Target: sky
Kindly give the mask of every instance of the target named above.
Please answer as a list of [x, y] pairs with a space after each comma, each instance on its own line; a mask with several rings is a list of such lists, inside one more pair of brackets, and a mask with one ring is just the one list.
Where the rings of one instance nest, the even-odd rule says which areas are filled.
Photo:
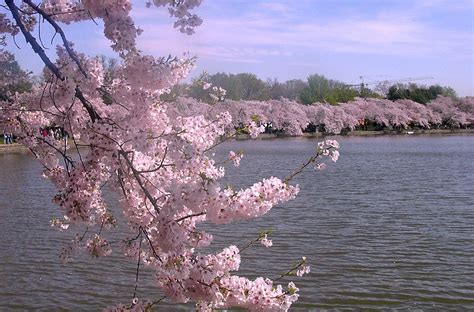
[[[164, 8], [145, 8], [145, 1], [135, 0], [133, 4], [133, 16], [137, 25], [144, 30], [138, 41], [138, 46], [143, 52], [157, 56], [182, 55], [186, 52], [197, 57], [197, 66], [190, 76], [197, 76], [205, 70], [209, 73], [224, 72], [232, 73], [247, 72], [253, 73], [262, 79], [277, 79], [281, 81], [292, 79], [304, 79], [315, 73], [350, 84], [369, 83], [384, 80], [395, 80], [424, 77], [432, 78], [413, 81], [422, 84], [439, 84], [453, 87], [460, 96], [474, 95], [474, 0], [273, 0], [206, 0], [194, 11], [205, 21], [192, 36], [185, 35], [173, 28], [173, 20]], [[64, 28], [69, 39], [75, 43], [77, 49], [90, 55], [104, 54], [111, 57], [115, 56], [102, 34], [102, 28], [91, 21]], [[43, 65], [25, 44], [23, 38], [16, 38], [19, 49], [10, 42], [9, 47], [24, 68], [38, 73]], [[43, 42], [50, 42], [52, 34], [44, 25], [42, 32]], [[47, 53], [53, 56], [54, 46]]]

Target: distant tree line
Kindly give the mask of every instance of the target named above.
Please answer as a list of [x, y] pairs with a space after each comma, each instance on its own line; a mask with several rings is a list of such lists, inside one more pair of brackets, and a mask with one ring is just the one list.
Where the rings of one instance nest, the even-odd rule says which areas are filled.
[[[347, 103], [357, 98], [385, 98], [393, 101], [401, 99], [409, 99], [424, 105], [440, 96], [445, 96], [457, 99], [456, 92], [451, 88], [437, 85], [421, 86], [413, 83], [405, 84], [396, 84], [389, 87], [385, 94], [373, 91], [363, 84], [356, 86], [347, 84], [341, 81], [327, 78], [323, 75], [315, 74], [309, 76], [306, 81], [299, 79], [294, 79], [283, 82], [273, 79], [262, 80], [252, 73], [240, 73], [236, 74], [220, 73], [209, 75], [205, 73], [190, 83], [176, 84], [168, 93], [161, 96], [162, 101], [174, 102], [177, 97], [188, 97], [208, 103], [216, 102], [209, 91], [203, 87], [204, 82], [225, 89], [225, 95], [220, 96], [218, 100], [251, 101], [261, 101], [276, 100], [284, 98], [306, 105], [317, 103], [326, 103], [332, 105], [336, 105], [340, 103]], [[16, 92], [20, 93], [31, 90], [34, 80], [30, 74], [22, 70], [12, 54], [8, 53], [0, 61], [0, 69], [1, 79], [10, 81], [0, 89], [0, 100], [6, 100]], [[118, 75], [117, 71], [119, 60], [98, 55], [98, 59], [102, 64], [105, 73], [103, 85], [100, 90], [103, 95], [104, 102], [109, 104], [112, 100], [108, 91], [113, 82], [114, 77]]]
[[14, 55], [8, 52], [4, 51], [0, 57], [0, 101], [7, 101], [16, 93], [22, 93], [31, 90], [33, 84], [32, 79], [29, 73], [21, 69], [21, 68], [17, 61], [15, 60]]
[[21, 93], [30, 91], [33, 85], [33, 79], [29, 73], [21, 69], [13, 54], [9, 52], [0, 49], [0, 133], [3, 144], [9, 137], [10, 142], [14, 142], [14, 135], [5, 131], [5, 125], [8, 123], [9, 119], [5, 117], [2, 108], [6, 103], [11, 103], [12, 100], [16, 93]]
[[425, 104], [435, 99], [440, 95], [447, 96], [452, 98], [456, 98], [456, 92], [452, 88], [448, 87], [444, 87], [437, 85], [432, 85], [428, 87], [418, 85], [413, 83], [407, 84], [397, 84], [390, 87], [386, 96], [388, 99], [393, 101], [401, 99], [409, 99], [422, 104]]
[[196, 79], [192, 83], [176, 85], [169, 93], [162, 96], [162, 101], [173, 102], [180, 96], [190, 97], [200, 101], [211, 103], [213, 99], [207, 89], [203, 88], [203, 83], [209, 83], [214, 86], [219, 86], [226, 90], [226, 95], [220, 100], [251, 101], [265, 101], [284, 98], [303, 104], [324, 103], [335, 105], [352, 101], [357, 97], [366, 98], [386, 98], [391, 100], [404, 99], [409, 99], [419, 103], [425, 104], [434, 99], [439, 95], [456, 98], [456, 93], [452, 88], [435, 85], [427, 87], [411, 84], [398, 84], [391, 86], [386, 94], [381, 94], [369, 89], [366, 85], [352, 86], [337, 80], [329, 79], [322, 75], [316, 74], [310, 75], [306, 81], [299, 79], [294, 79], [283, 82], [274, 79], [262, 80], [252, 73], [229, 74], [225, 73], [218, 73], [211, 75], [204, 75]]
[[[373, 91], [363, 83], [359, 85], [349, 85], [339, 80], [331, 79], [319, 74], [312, 74], [306, 80], [294, 79], [283, 82], [273, 79], [262, 80], [252, 73], [241, 73], [235, 74], [219, 72], [211, 75], [204, 73], [189, 83], [176, 84], [168, 93], [161, 96], [162, 101], [173, 102], [179, 97], [188, 97], [208, 103], [214, 103], [215, 99], [207, 89], [202, 87], [206, 83], [226, 90], [225, 95], [220, 96], [220, 100], [249, 101], [261, 101], [276, 100], [284, 98], [306, 105], [317, 103], [326, 103], [332, 105], [353, 101], [357, 98], [372, 98], [381, 99], [385, 98], [393, 101], [401, 99], [409, 99], [424, 105], [440, 96], [445, 96], [457, 99], [456, 92], [451, 88], [437, 85], [423, 86], [414, 83], [389, 85], [385, 82], [381, 83], [384, 87], [375, 86]], [[117, 73], [119, 61], [102, 55], [97, 57], [101, 62], [105, 72], [104, 83], [102, 88], [104, 101], [109, 102], [107, 91]]]
[[304, 104], [311, 104], [316, 102], [327, 103], [334, 105], [338, 103], [345, 103], [352, 100], [356, 97], [380, 97], [377, 93], [373, 92], [366, 88], [353, 88], [340, 81], [329, 79], [322, 75], [315, 74], [308, 77], [307, 81], [296, 79], [281, 82], [276, 79], [268, 79], [264, 81], [259, 78], [254, 74], [250, 73], [229, 74], [225, 73], [218, 73], [211, 75], [207, 75], [203, 78], [201, 77], [195, 80], [190, 84], [182, 84], [174, 87], [169, 94], [163, 95], [162, 99], [166, 101], [173, 101], [179, 96], [191, 97], [204, 102], [213, 102], [207, 90], [202, 88], [202, 83], [198, 83], [203, 79], [214, 86], [219, 86], [226, 90], [226, 94], [224, 99], [240, 101], [241, 100], [266, 101], [276, 99], [284, 98]]

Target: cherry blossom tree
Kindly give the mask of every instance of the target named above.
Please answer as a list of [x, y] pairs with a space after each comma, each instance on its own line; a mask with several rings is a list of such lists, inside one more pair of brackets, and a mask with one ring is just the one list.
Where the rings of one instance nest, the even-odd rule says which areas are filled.
[[442, 123], [448, 126], [453, 127], [467, 126], [473, 123], [474, 117], [473, 113], [474, 109], [473, 101], [467, 98], [463, 101], [455, 101], [449, 97], [438, 97], [436, 100], [429, 103], [427, 105], [431, 110], [439, 115]]
[[474, 106], [472, 97], [456, 100], [452, 98], [441, 96], [425, 105], [406, 99], [395, 101], [371, 98], [367, 99], [357, 98], [353, 101], [336, 105], [331, 105], [324, 103], [315, 103], [311, 105], [305, 105], [282, 98], [278, 100], [260, 101], [236, 101], [228, 100], [216, 103], [212, 105], [192, 99], [179, 97], [174, 106], [180, 108], [180, 113], [189, 115], [200, 114], [210, 117], [215, 116], [217, 112], [227, 111], [232, 115], [233, 127], [239, 128], [257, 118], [260, 124], [271, 125], [271, 130], [283, 132], [289, 135], [301, 135], [310, 125], [322, 129], [327, 133], [338, 134], [346, 130], [350, 131], [368, 123], [373, 123], [381, 129], [394, 129], [399, 130], [417, 127], [424, 129], [436, 128], [442, 126], [453, 128], [468, 127], [473, 124], [474, 116]]
[[[195, 302], [200, 310], [230, 307], [241, 307], [256, 311], [287, 310], [298, 297], [298, 288], [291, 282], [284, 286], [265, 278], [250, 279], [232, 274], [239, 269], [242, 250], [233, 245], [211, 254], [200, 252], [201, 248], [211, 244], [213, 236], [197, 226], [203, 222], [221, 224], [262, 216], [274, 206], [295, 197], [300, 189], [290, 184], [291, 180], [308, 167], [324, 168], [321, 158], [329, 157], [335, 162], [339, 156], [337, 142], [329, 140], [320, 143], [306, 163], [283, 179], [270, 177], [241, 190], [221, 187], [219, 180], [225, 175], [225, 167], [212, 157], [212, 151], [220, 143], [235, 136], [233, 123], [237, 120], [253, 138], [265, 129], [254, 117], [262, 111], [235, 110], [228, 113], [224, 104], [209, 111], [199, 108], [199, 115], [180, 113], [180, 107], [172, 108], [160, 101], [160, 96], [188, 74], [194, 64], [194, 58], [158, 58], [144, 54], [137, 49], [136, 42], [141, 31], [130, 16], [132, 5], [130, 0], [46, 0], [37, 4], [30, 0], [4, 0], [5, 13], [0, 14], [0, 32], [6, 36], [22, 36], [45, 64], [44, 81], [33, 86], [32, 92], [12, 95], [11, 101], [0, 103], [2, 114], [10, 120], [8, 128], [18, 136], [18, 141], [28, 147], [44, 167], [43, 174], [59, 189], [54, 199], [64, 217], [52, 219], [52, 225], [66, 232], [73, 227], [84, 226], [84, 234], [76, 236], [72, 243], [60, 253], [65, 261], [81, 251], [98, 258], [111, 254], [114, 243], [121, 243], [126, 256], [137, 264], [135, 291], [128, 302], [111, 307], [111, 311], [133, 310], [142, 311], [162, 301], [140, 299], [137, 290], [140, 266], [144, 264], [154, 268], [157, 284], [167, 299], [179, 302]], [[112, 80], [104, 84], [104, 69], [100, 60], [77, 52], [60, 25], [102, 20], [104, 34], [121, 60]], [[201, 4], [201, 0], [155, 0], [146, 2], [147, 6], [165, 7], [176, 20], [174, 26], [184, 33], [191, 35], [202, 20], [190, 11]], [[105, 185], [120, 196], [119, 203], [130, 233], [129, 237], [112, 241], [106, 240], [104, 232], [117, 225], [116, 210], [109, 206], [103, 192]], [[39, 22], [53, 28], [62, 42], [57, 48], [55, 60], [49, 58], [34, 31]], [[73, 140], [72, 148], [68, 148], [67, 141], [39, 133], [41, 129], [52, 126], [60, 128]], [[299, 276], [309, 271], [305, 257], [287, 273]], [[271, 246], [271, 241], [266, 233], [249, 242]], [[242, 155], [231, 151], [226, 162], [238, 165]], [[280, 119], [274, 111], [271, 118], [280, 124]], [[287, 115], [302, 114], [297, 107]], [[281, 128], [295, 130], [283, 122]]]

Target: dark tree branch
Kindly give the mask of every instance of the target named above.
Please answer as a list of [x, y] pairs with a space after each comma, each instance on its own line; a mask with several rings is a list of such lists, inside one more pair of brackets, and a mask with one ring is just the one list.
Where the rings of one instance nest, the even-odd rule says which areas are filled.
[[149, 237], [146, 231], [146, 229], [143, 229], [142, 231], [149, 244], [153, 254], [160, 262], [163, 262], [161, 258], [157, 253], [150, 238]]
[[78, 86], [76, 86], [75, 91], [75, 96], [79, 99], [83, 106], [87, 111], [90, 117], [92, 122], [95, 122], [96, 120], [100, 120], [102, 119], [98, 113], [96, 112], [91, 104], [84, 96], [82, 92]]
[[[66, 80], [62, 75], [58, 67], [49, 59], [44, 50], [31, 33], [26, 28], [21, 19], [20, 13], [17, 6], [15, 5], [14, 0], [4, 0], [10, 10], [15, 21], [20, 29], [26, 40], [31, 46], [34, 52], [38, 54], [46, 66], [56, 77], [62, 81]], [[85, 72], [71, 48], [62, 30], [57, 23], [40, 8], [29, 0], [23, 1], [28, 4], [54, 27], [55, 31], [61, 35], [65, 47], [70, 56], [76, 63], [83, 74], [87, 77]], [[99, 115], [85, 98], [79, 87], [77, 86], [75, 91], [75, 95], [81, 102], [84, 107], [87, 111], [90, 117], [92, 122], [94, 122], [101, 119]]]
[[79, 60], [74, 52], [71, 48], [69, 43], [61, 27], [52, 19], [50, 15], [49, 15], [37, 5], [31, 2], [31, 0], [23, 0], [23, 2], [27, 4], [34, 10], [39, 14], [54, 28], [55, 32], [59, 33], [63, 42], [63, 44], [70, 57], [72, 58], [77, 65], [82, 74], [87, 78], [87, 74], [85, 70], [83, 68]]
[[37, 53], [45, 64], [53, 73], [57, 77], [61, 80], [65, 80], [64, 79], [56, 65], [53, 64], [46, 54], [44, 50], [38, 43], [36, 40], [26, 28], [21, 19], [19, 11], [13, 0], [5, 0], [6, 5], [7, 5], [11, 12], [15, 21], [23, 34], [26, 40], [31, 46], [35, 53]]
[[197, 213], [185, 216], [180, 218], [174, 221], [177, 222], [183, 221], [189, 218], [196, 217], [203, 215], [207, 214], [205, 213], [207, 212], [199, 212], [201, 213]]

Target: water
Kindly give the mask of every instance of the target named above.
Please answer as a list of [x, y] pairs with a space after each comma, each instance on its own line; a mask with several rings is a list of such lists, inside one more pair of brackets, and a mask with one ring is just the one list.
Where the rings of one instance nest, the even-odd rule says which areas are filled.
[[[215, 236], [215, 249], [231, 244], [242, 245], [254, 238], [261, 228], [272, 228], [274, 247], [268, 248], [259, 245], [244, 252], [240, 274], [252, 277], [260, 276], [277, 277], [303, 256], [307, 256], [312, 267], [311, 273], [301, 278], [292, 278], [300, 289], [300, 300], [292, 307], [293, 311], [354, 309], [373, 310], [474, 310], [474, 187], [474, 136], [386, 136], [370, 138], [341, 138], [341, 159], [322, 173], [308, 170], [294, 180], [301, 188], [299, 198], [275, 208], [262, 218], [209, 229]], [[49, 227], [49, 219], [57, 213], [57, 208], [50, 202], [55, 190], [40, 175], [41, 168], [32, 157], [26, 154], [0, 154], [0, 303], [0, 310], [98, 310], [110, 304], [130, 301], [134, 286], [135, 264], [123, 259], [118, 251], [110, 258], [95, 260], [84, 256], [67, 265], [58, 260], [59, 251], [69, 239]], [[310, 155], [317, 141], [313, 139], [293, 138], [275, 140], [230, 142], [216, 154], [218, 158], [225, 157], [224, 149], [245, 150], [240, 169], [229, 168], [225, 183], [245, 187], [261, 178], [273, 175], [283, 178]], [[140, 276], [139, 296], [158, 300], [161, 294], [152, 286], [152, 275], [145, 271]], [[192, 310], [191, 306], [180, 306], [164, 303], [164, 310]]]

